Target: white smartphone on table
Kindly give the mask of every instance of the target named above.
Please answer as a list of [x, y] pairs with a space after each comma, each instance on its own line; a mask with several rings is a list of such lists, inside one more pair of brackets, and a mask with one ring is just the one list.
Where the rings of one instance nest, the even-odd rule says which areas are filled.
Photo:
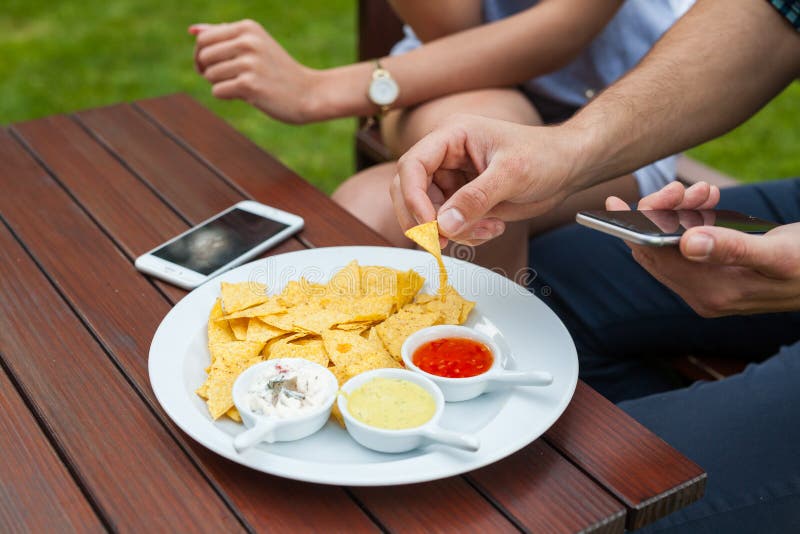
[[631, 211], [598, 211], [581, 211], [575, 216], [578, 223], [636, 244], [656, 246], [678, 245], [683, 233], [694, 226], [718, 226], [753, 234], [762, 234], [778, 226], [776, 223], [731, 210], [653, 210]]
[[134, 264], [138, 270], [186, 289], [192, 289], [223, 272], [241, 264], [274, 246], [302, 229], [305, 221], [300, 217], [254, 201], [242, 201], [137, 258]]

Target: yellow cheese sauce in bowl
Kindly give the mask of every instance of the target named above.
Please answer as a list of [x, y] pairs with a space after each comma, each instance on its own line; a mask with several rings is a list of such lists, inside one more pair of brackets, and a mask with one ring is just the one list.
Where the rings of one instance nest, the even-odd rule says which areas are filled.
[[347, 430], [356, 442], [373, 450], [390, 453], [404, 452], [418, 447], [436, 443], [474, 452], [481, 446], [475, 436], [448, 431], [438, 426], [445, 404], [441, 390], [429, 379], [418, 373], [402, 369], [379, 369], [358, 374], [343, 385], [337, 402]]
[[360, 386], [348, 395], [347, 406], [351, 415], [362, 423], [373, 427], [393, 430], [406, 429], [420, 426], [432, 419], [436, 411], [436, 403], [434, 397], [418, 384], [405, 379], [376, 377]]

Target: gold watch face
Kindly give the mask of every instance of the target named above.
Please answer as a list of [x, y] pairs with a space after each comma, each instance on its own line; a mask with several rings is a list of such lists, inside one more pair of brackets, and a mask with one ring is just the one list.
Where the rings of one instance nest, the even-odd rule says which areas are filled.
[[387, 106], [392, 104], [397, 98], [399, 93], [399, 89], [397, 83], [392, 78], [388, 77], [380, 77], [372, 80], [369, 87], [369, 97], [372, 102], [380, 106]]

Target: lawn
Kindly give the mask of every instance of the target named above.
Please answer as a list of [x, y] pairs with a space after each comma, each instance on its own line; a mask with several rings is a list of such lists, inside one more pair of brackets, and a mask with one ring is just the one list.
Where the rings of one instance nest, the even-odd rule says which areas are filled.
[[[299, 127], [281, 124], [238, 102], [219, 102], [210, 95], [208, 84], [192, 70], [192, 39], [185, 31], [190, 23], [229, 21], [247, 17], [259, 20], [299, 61], [316, 68], [332, 67], [355, 60], [355, 0], [297, 0], [288, 3], [273, 0], [226, 2], [210, 0], [153, 0], [81, 1], [5, 0], [0, 20], [0, 123], [5, 124], [53, 114], [176, 92], [187, 92], [232, 123], [235, 127], [328, 193], [353, 172], [352, 136], [356, 122], [346, 119]], [[746, 125], [718, 140], [691, 151], [698, 159], [746, 181], [800, 175], [800, 129], [795, 127], [800, 113], [800, 86], [796, 83]]]

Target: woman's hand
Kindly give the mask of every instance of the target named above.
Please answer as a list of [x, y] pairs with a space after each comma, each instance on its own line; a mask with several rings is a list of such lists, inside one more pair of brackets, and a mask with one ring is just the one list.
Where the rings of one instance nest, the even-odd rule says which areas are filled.
[[233, 23], [213, 24], [194, 24], [189, 29], [190, 33], [197, 36], [194, 58], [197, 71], [212, 84], [212, 94], [219, 99], [241, 99], [258, 108], [272, 117], [287, 123], [299, 124], [315, 120], [313, 96], [317, 72], [298, 63], [257, 23], [251, 20], [244, 20]]
[[[681, 296], [699, 315], [706, 317], [800, 310], [800, 222], [776, 228], [763, 235], [752, 235], [724, 228], [708, 226], [693, 227], [685, 232], [680, 241], [680, 247], [654, 247], [630, 244], [635, 259], [657, 279]], [[674, 183], [640, 200], [639, 209], [711, 209], [719, 202], [719, 189], [700, 182], [687, 189], [680, 184]], [[606, 200], [607, 210], [628, 210], [628, 206], [615, 196]]]

